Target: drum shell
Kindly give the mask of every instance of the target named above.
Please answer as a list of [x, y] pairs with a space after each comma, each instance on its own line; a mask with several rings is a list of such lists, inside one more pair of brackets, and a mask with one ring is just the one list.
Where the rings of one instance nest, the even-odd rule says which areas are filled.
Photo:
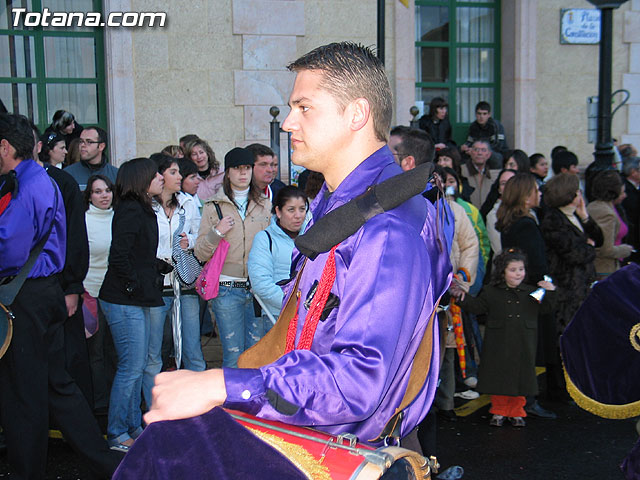
[[[356, 442], [352, 443], [349, 439], [339, 439], [335, 436], [309, 428], [286, 424], [276, 421], [261, 419], [243, 412], [227, 410], [235, 420], [284, 455], [305, 474], [314, 479], [349, 480], [388, 480], [431, 479], [430, 472], [425, 459], [417, 453], [398, 447], [382, 447], [378, 449]], [[416, 465], [424, 465], [418, 476], [415, 475]], [[299, 459], [301, 451], [304, 459]]]

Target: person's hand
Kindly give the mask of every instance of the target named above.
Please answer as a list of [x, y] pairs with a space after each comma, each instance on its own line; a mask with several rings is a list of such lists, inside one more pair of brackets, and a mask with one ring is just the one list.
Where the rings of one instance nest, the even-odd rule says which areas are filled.
[[465, 144], [463, 144], [460, 148], [460, 150], [464, 153], [468, 153], [471, 149], [470, 147]]
[[215, 229], [218, 230], [221, 234], [225, 235], [233, 228], [235, 221], [233, 217], [234, 216], [228, 215], [224, 217], [223, 217], [216, 226]]
[[79, 301], [79, 294], [68, 294], [70, 295], [65, 295], [65, 302], [67, 309], [68, 317], [72, 316], [76, 313]]
[[464, 300], [465, 296], [465, 292], [457, 283], [453, 282], [452, 283], [449, 289], [450, 294], [461, 301]]
[[222, 404], [226, 399], [226, 390], [222, 368], [198, 372], [183, 370], [161, 373], [155, 376], [155, 385], [152, 390], [152, 404], [148, 413], [144, 415], [144, 420], [148, 424], [158, 421], [182, 419], [197, 416], [207, 412], [213, 408]]
[[542, 280], [537, 283], [538, 286], [548, 291], [554, 291], [556, 290], [556, 286], [552, 283], [547, 281]]
[[180, 235], [181, 238], [179, 243], [182, 250], [187, 250], [189, 246], [189, 241], [187, 237], [187, 234], [183, 232]]
[[622, 254], [620, 258], [626, 258], [631, 255], [632, 252], [633, 254], [634, 247], [628, 244], [622, 244], [618, 246], [623, 248], [621, 248], [621, 249], [623, 253]]
[[442, 143], [437, 143], [436, 145], [435, 143], [435, 148], [439, 150], [439, 149], [443, 149], [446, 148], [446, 144]]
[[587, 244], [591, 245], [591, 246], [595, 247], [595, 241], [593, 239], [589, 238], [587, 240]]
[[577, 214], [583, 222], [587, 220], [588, 218], [588, 211], [587, 213], [585, 202], [581, 191], [577, 191], [578, 202], [576, 206], [576, 212]]

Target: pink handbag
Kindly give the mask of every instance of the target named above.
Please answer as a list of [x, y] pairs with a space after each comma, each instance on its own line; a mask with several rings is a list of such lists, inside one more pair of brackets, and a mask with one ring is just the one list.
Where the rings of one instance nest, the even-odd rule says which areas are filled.
[[219, 279], [229, 248], [229, 243], [222, 238], [212, 256], [203, 268], [195, 283], [195, 288], [200, 297], [207, 301], [214, 298], [218, 295], [219, 287]]

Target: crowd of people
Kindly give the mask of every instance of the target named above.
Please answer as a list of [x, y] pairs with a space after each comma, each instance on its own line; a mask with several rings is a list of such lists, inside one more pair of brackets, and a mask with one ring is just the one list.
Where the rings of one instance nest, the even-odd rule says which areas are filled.
[[[43, 135], [22, 116], [3, 114], [0, 122], [3, 174], [15, 169], [20, 184], [32, 197], [55, 196], [56, 207], [36, 207], [39, 237], [46, 222], [53, 225], [36, 268], [43, 271], [42, 279], [26, 283], [14, 305], [18, 315], [39, 320], [48, 337], [27, 347], [34, 358], [27, 364], [7, 353], [0, 370], [0, 419], [8, 442], [10, 463], [21, 476], [35, 478], [43, 472], [47, 419], [28, 415], [48, 409], [72, 446], [92, 462], [98, 475], [110, 476], [120, 458], [108, 452], [126, 453], [143, 431], [143, 412], [152, 406], [155, 375], [173, 367], [198, 372], [206, 370], [200, 339], [203, 324], [215, 322], [223, 348], [223, 368], [237, 368], [239, 356], [263, 337], [275, 323], [286, 295], [278, 283], [290, 279], [295, 239], [310, 220], [310, 199], [321, 208], [340, 200], [339, 192], [327, 195], [336, 178], [310, 164], [304, 190], [277, 180], [278, 158], [268, 146], [257, 144], [228, 151], [221, 164], [207, 141], [191, 133], [147, 158], [135, 158], [115, 167], [107, 157], [107, 133], [99, 127], [82, 127], [70, 112], [60, 110]], [[388, 147], [401, 170], [409, 171], [429, 161], [436, 164], [431, 187], [423, 194], [437, 210], [441, 204], [450, 230], [449, 259], [454, 273], [450, 287], [437, 306], [443, 358], [434, 405], [416, 431], [425, 456], [435, 453], [435, 418], [455, 421], [454, 397], [476, 398], [480, 392], [491, 395], [491, 425], [501, 427], [507, 419], [514, 427], [524, 427], [527, 415], [554, 419], [556, 414], [540, 405], [535, 365], [546, 367], [545, 400], [570, 402], [563, 381], [558, 339], [594, 284], [638, 257], [640, 225], [640, 164], [632, 146], [617, 148], [619, 161], [610, 169], [592, 174], [586, 187], [580, 181], [577, 156], [564, 147], [555, 147], [549, 156], [508, 149], [503, 126], [492, 117], [490, 104], [480, 101], [466, 141], [459, 148], [451, 136], [447, 101], [435, 97], [417, 129], [401, 126], [391, 129]], [[194, 277], [224, 243], [229, 245], [221, 264], [218, 295], [207, 302], [197, 294]], [[49, 371], [49, 392], [34, 389], [30, 371]], [[107, 445], [103, 442], [92, 414], [108, 414]], [[17, 260], [0, 266], [1, 278], [14, 277], [23, 265]], [[16, 207], [0, 212], [4, 225], [18, 225]], [[16, 233], [0, 231], [0, 242], [17, 241]], [[25, 396], [31, 403], [21, 416], [15, 413]], [[23, 242], [23, 260], [37, 242]], [[32, 427], [26, 442], [22, 422]], [[386, 130], [376, 136], [379, 143], [390, 133]]]
[[[559, 348], [559, 337], [572, 319], [594, 284], [636, 258], [640, 243], [637, 232], [639, 176], [637, 152], [629, 144], [616, 148], [616, 162], [608, 170], [592, 172], [585, 185], [580, 176], [577, 156], [561, 145], [552, 149], [550, 163], [542, 153], [528, 155], [521, 150], [496, 150], [500, 122], [491, 122], [490, 109], [486, 102], [477, 103], [475, 122], [464, 145], [456, 148], [447, 119], [447, 105], [443, 98], [435, 98], [416, 129], [400, 126], [391, 130], [390, 147], [403, 170], [410, 170], [434, 157], [455, 224], [451, 259], [454, 275], [449, 297], [439, 303], [445, 353], [440, 373], [440, 385], [434, 404], [439, 418], [455, 422], [454, 397], [476, 399], [479, 393], [491, 394], [491, 425], [501, 427], [507, 418], [514, 427], [525, 427], [527, 415], [552, 420], [557, 414], [539, 404], [537, 398], [553, 402], [573, 402], [566, 391]], [[435, 451], [434, 418], [429, 414], [421, 425], [421, 441], [424, 450]], [[537, 385], [535, 366], [546, 367], [546, 374]], [[502, 162], [492, 164], [498, 153]]]

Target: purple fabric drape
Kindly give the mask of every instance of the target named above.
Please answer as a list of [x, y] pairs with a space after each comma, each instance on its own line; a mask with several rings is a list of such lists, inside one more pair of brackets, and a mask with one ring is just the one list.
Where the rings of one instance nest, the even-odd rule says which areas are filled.
[[281, 479], [302, 480], [306, 478], [292, 463], [276, 450], [257, 438], [222, 409], [218, 407], [200, 416], [182, 420], [157, 422], [148, 426], [129, 451], [113, 476], [113, 480], [142, 480], [146, 479], [163, 480], [185, 479], [194, 480], [202, 479], [233, 480], [244, 478], [256, 478], [257, 470], [261, 479], [283, 480]]

